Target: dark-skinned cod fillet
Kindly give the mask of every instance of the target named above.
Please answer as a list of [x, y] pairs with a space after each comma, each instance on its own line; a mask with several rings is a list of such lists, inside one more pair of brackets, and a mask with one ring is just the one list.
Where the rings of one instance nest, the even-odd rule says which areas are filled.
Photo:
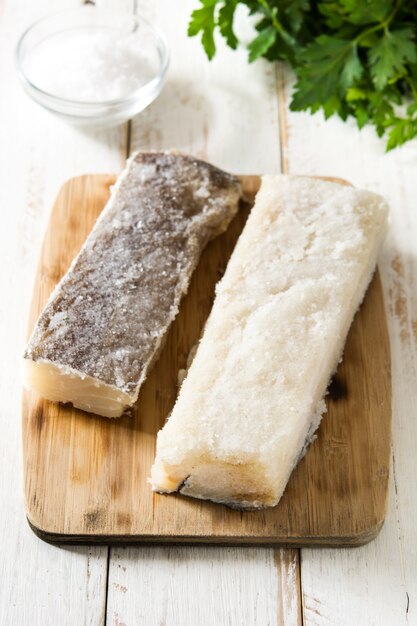
[[66, 274], [54, 290], [36, 325], [24, 354], [24, 384], [48, 400], [70, 403], [83, 410], [108, 417], [117, 417], [136, 402], [141, 387], [162, 346], [169, 327], [177, 314], [181, 298], [187, 292], [191, 276], [207, 242], [225, 230], [238, 209], [242, 189], [238, 179], [201, 160], [172, 152], [160, 153], [137, 153], [132, 157], [112, 190], [111, 196], [85, 243]]

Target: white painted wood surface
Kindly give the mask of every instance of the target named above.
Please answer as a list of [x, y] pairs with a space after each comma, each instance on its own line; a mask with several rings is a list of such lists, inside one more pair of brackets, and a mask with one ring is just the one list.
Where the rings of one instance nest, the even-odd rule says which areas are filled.
[[[417, 425], [417, 257], [417, 142], [387, 155], [371, 130], [358, 131], [353, 125], [287, 111], [291, 80], [287, 73], [261, 62], [248, 67], [244, 51], [233, 53], [222, 46], [214, 63], [208, 64], [197, 41], [185, 38], [187, 17], [195, 3], [191, 0], [139, 0], [136, 4], [159, 23], [166, 33], [173, 51], [167, 86], [158, 100], [129, 126], [98, 132], [81, 132], [68, 127], [30, 103], [17, 84], [12, 55], [17, 37], [32, 19], [58, 7], [77, 5], [77, 0], [0, 0], [0, 288], [0, 420], [3, 430], [0, 447], [0, 625], [118, 625], [255, 625], [277, 624], [396, 626], [417, 625], [417, 529], [416, 525]], [[387, 522], [377, 540], [364, 548], [349, 550], [302, 550], [300, 567], [298, 550], [273, 550], [269, 548], [153, 547], [112, 548], [100, 547], [57, 548], [41, 542], [30, 531], [25, 521], [21, 494], [19, 353], [23, 347], [26, 315], [37, 256], [48, 213], [57, 190], [65, 179], [79, 173], [120, 170], [129, 146], [142, 149], [177, 147], [239, 173], [277, 172], [280, 168], [280, 135], [283, 153], [283, 167], [291, 173], [339, 175], [356, 184], [385, 194], [392, 206], [392, 230], [380, 260], [392, 341], [394, 402], [393, 465]], [[132, 8], [135, 0], [102, 0], [102, 4]]]
[[207, 626], [245, 624], [276, 624], [279, 605], [276, 564], [271, 549], [200, 547], [160, 547], [152, 546], [141, 548], [113, 548], [110, 562], [107, 616], [107, 623], [113, 626], [124, 624], [174, 625], [203, 624]]
[[[41, 239], [51, 205], [59, 188], [68, 177], [88, 171], [112, 171], [120, 169], [125, 157], [127, 127], [96, 133], [80, 133], [66, 126], [33, 104], [23, 93], [17, 81], [13, 55], [17, 37], [34, 19], [52, 10], [52, 2], [45, 0], [0, 0], [0, 7], [0, 280], [1, 291], [0, 308], [0, 420], [2, 436], [0, 440], [0, 622], [1, 626], [92, 625], [104, 624], [108, 547], [81, 547], [60, 549], [39, 541], [30, 530], [25, 519], [22, 494], [20, 427], [20, 356], [24, 343], [27, 311]], [[54, 0], [53, 8], [78, 5], [76, 1]]]
[[[294, 114], [285, 107], [281, 121], [286, 130], [284, 157], [289, 174], [323, 174], [344, 177], [355, 185], [383, 194], [391, 205], [391, 229], [379, 261], [382, 275], [392, 350], [393, 404], [393, 469], [391, 473], [389, 505], [385, 525], [376, 541], [363, 548], [351, 551], [302, 549], [301, 574], [304, 625], [336, 624], [340, 626], [359, 624], [382, 626], [417, 624], [417, 526], [415, 522], [417, 499], [417, 191], [417, 141], [393, 152], [385, 153], [383, 144], [369, 127], [359, 132], [354, 123], [343, 124], [339, 119], [324, 121], [321, 115]], [[288, 104], [292, 78], [284, 71], [284, 100]]]

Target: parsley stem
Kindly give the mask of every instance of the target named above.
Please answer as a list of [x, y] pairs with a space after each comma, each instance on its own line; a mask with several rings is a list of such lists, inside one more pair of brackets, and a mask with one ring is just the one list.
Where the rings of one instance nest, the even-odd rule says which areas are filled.
[[416, 101], [417, 103], [417, 89], [410, 77], [406, 76], [405, 79], [411, 90], [414, 98]]
[[266, 0], [259, 0], [259, 4], [263, 7], [266, 13], [271, 20], [273, 25], [276, 30], [282, 34], [283, 28], [280, 22], [277, 20], [276, 15], [273, 10], [271, 10], [270, 6]]
[[403, 0], [397, 0], [397, 1], [393, 9], [386, 19], [372, 27], [366, 30], [359, 35], [354, 39], [352, 43], [355, 44], [359, 43], [361, 39], [362, 39], [373, 33], [383, 29], [386, 30], [403, 3]]

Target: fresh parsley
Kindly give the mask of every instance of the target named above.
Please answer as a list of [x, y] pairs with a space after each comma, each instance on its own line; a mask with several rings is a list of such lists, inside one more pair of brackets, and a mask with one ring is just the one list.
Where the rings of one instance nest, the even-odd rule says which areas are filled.
[[257, 36], [248, 44], [249, 62], [264, 57], [270, 61], [288, 61], [293, 68], [297, 80], [290, 107], [295, 111], [308, 110], [312, 112], [322, 109], [327, 118], [337, 113], [343, 120], [352, 115], [360, 128], [369, 123], [374, 125], [379, 136], [387, 135], [387, 151], [417, 137], [417, 4], [414, 0], [200, 0], [200, 6], [192, 14], [188, 31], [189, 36], [201, 35], [202, 43], [209, 59], [214, 57], [216, 50], [214, 33], [218, 30], [232, 49], [237, 48], [238, 40], [233, 27], [235, 12], [238, 5], [245, 5], [256, 18]]

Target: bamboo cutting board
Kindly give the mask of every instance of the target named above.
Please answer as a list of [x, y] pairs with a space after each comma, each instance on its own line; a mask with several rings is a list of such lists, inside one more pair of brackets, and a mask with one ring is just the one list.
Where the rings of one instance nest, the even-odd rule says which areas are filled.
[[[223, 273], [259, 185], [258, 176], [242, 177], [248, 199], [226, 233], [207, 246], [161, 355], [142, 389], [133, 416], [112, 420], [91, 415], [66, 405], [55, 404], [23, 391], [23, 446], [26, 512], [31, 527], [41, 538], [54, 542], [134, 542], [253, 543], [307, 545], [360, 545], [374, 538], [383, 524], [386, 508], [390, 455], [391, 388], [389, 345], [380, 279], [376, 274], [350, 331], [343, 360], [331, 385], [327, 403], [328, 409], [320, 427], [317, 438], [293, 473], [281, 502], [276, 508], [253, 512], [240, 512], [223, 506], [174, 495], [153, 494], [147, 482], [154, 456], [156, 435], [170, 411], [176, 398], [178, 369], [185, 367], [188, 352], [197, 340], [212, 305], [215, 284]], [[106, 202], [114, 176], [89, 175], [71, 179], [62, 188], [56, 201], [45, 237], [35, 284], [29, 324], [31, 330], [51, 291], [78, 251]]]

